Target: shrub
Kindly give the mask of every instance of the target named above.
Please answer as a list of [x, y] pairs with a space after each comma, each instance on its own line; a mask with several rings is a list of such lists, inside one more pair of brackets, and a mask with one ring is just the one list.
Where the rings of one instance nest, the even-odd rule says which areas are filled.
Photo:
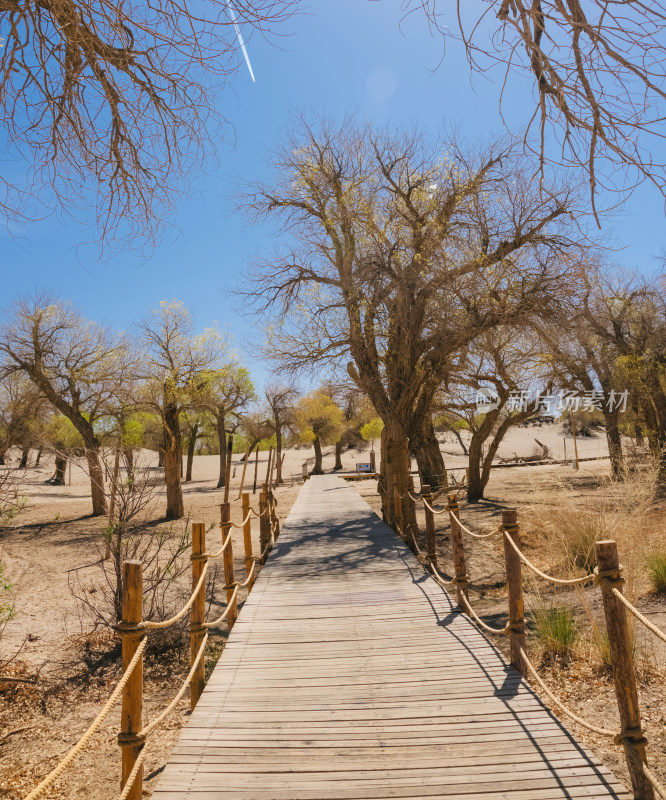
[[666, 552], [653, 552], [646, 557], [646, 562], [650, 581], [655, 592], [666, 592]]
[[543, 606], [535, 609], [533, 616], [535, 635], [546, 655], [566, 657], [570, 656], [578, 636], [575, 615], [572, 609], [565, 606], [552, 606]]

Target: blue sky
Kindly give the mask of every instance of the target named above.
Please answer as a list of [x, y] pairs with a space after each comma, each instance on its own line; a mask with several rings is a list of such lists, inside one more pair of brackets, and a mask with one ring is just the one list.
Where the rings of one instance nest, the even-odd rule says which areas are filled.
[[[234, 127], [235, 143], [221, 144], [219, 164], [193, 186], [189, 198], [180, 202], [175, 222], [178, 232], [170, 233], [146, 261], [128, 253], [99, 264], [94, 246], [79, 246], [90, 234], [71, 222], [53, 217], [29, 226], [18, 240], [0, 231], [3, 281], [2, 308], [17, 295], [44, 287], [73, 300], [86, 315], [124, 329], [162, 299], [178, 298], [196, 312], [201, 327], [215, 322], [231, 331], [239, 348], [257, 335], [256, 323], [237, 313], [239, 300], [225, 294], [254, 252], [274, 247], [267, 230], [250, 228], [244, 218], [234, 213], [233, 187], [236, 179], [265, 176], [265, 154], [288, 123], [291, 108], [312, 109], [336, 116], [352, 110], [376, 122], [416, 123], [434, 134], [444, 126], [457, 128], [467, 138], [480, 141], [503, 129], [497, 110], [500, 73], [490, 76], [494, 81], [475, 76], [472, 84], [461, 45], [449, 39], [443, 62], [434, 73], [442, 54], [442, 39], [431, 37], [424, 20], [414, 15], [401, 26], [400, 0], [339, 0], [313, 3], [310, 12], [288, 21], [282, 31], [292, 33], [273, 46], [255, 35], [247, 44], [257, 82], [253, 84], [244, 65], [220, 100], [222, 111]], [[635, 194], [614, 222], [604, 226], [604, 237], [625, 249], [613, 256], [616, 261], [651, 273], [657, 266], [655, 258], [665, 244], [663, 198], [647, 185]], [[512, 124], [524, 121], [532, 107], [515, 85], [506, 107]], [[260, 364], [249, 364], [260, 382], [264, 372]]]

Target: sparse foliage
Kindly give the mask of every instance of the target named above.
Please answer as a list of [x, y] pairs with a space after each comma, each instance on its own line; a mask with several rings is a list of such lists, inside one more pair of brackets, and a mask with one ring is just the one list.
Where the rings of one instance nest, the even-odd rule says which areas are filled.
[[79, 315], [68, 302], [45, 294], [16, 302], [8, 314], [0, 335], [0, 353], [4, 357], [0, 377], [17, 373], [25, 375], [56, 410], [70, 420], [83, 440], [91, 484], [93, 515], [105, 514], [104, 479], [100, 457], [100, 441], [94, 422], [109, 411], [109, 407], [123, 383], [131, 375], [131, 362], [127, 345], [124, 338]]
[[173, 207], [173, 197], [214, 150], [213, 142], [220, 139], [219, 89], [240, 65], [234, 21], [242, 23], [247, 38], [252, 30], [269, 31], [296, 11], [299, 0], [237, 0], [232, 7], [223, 0], [208, 0], [203, 4], [162, 0], [148, 4], [132, 1], [51, 0], [35, 3], [24, 0], [0, 0], [3, 45], [0, 49], [0, 116], [10, 154], [26, 159], [31, 168], [23, 185], [12, 185], [0, 178], [0, 209], [9, 219], [43, 214], [45, 209], [63, 209], [74, 214], [93, 205], [101, 244], [151, 243]]
[[196, 405], [208, 385], [202, 375], [216, 367], [225, 349], [225, 341], [218, 331], [211, 329], [200, 335], [194, 335], [194, 321], [183, 303], [175, 301], [165, 302], [140, 324], [139, 328], [146, 356], [142, 360], [140, 401], [144, 408], [160, 414], [164, 434], [164, 460], [167, 495], [167, 519], [178, 519], [184, 516], [181, 476], [182, 451], [181, 446], [180, 416], [182, 411]]

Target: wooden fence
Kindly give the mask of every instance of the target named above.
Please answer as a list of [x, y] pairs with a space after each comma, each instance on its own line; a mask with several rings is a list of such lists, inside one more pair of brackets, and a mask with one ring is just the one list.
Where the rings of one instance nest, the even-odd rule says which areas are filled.
[[[188, 600], [178, 613], [164, 621], [143, 620], [143, 564], [139, 561], [124, 561], [123, 566], [123, 593], [122, 620], [117, 627], [122, 640], [123, 674], [104, 706], [83, 735], [53, 770], [24, 799], [35, 800], [43, 794], [75, 759], [102, 724], [117, 702], [121, 700], [121, 719], [118, 743], [121, 749], [121, 788], [119, 800], [141, 800], [143, 785], [143, 765], [146, 755], [145, 745], [148, 738], [174, 710], [189, 688], [191, 709], [196, 706], [204, 687], [206, 646], [209, 632], [225, 622], [231, 631], [238, 613], [238, 592], [242, 588], [252, 589], [256, 578], [257, 565], [263, 564], [279, 533], [279, 517], [276, 510], [276, 500], [268, 483], [263, 483], [261, 491], [258, 511], [251, 507], [249, 493], [242, 494], [243, 522], [239, 525], [231, 522], [227, 488], [224, 501], [220, 506], [220, 525], [222, 545], [216, 552], [206, 552], [206, 527], [204, 523], [193, 523], [191, 551], [192, 591]], [[143, 660], [150, 631], [167, 628], [184, 619], [189, 612], [190, 671], [178, 693], [156, 718], [144, 726], [143, 693]], [[214, 620], [206, 621], [205, 608], [206, 580], [210, 562], [222, 556], [227, 603], [224, 612]], [[237, 580], [234, 571], [232, 528], [242, 528], [246, 577], [242, 583]], [[251, 515], [259, 517], [261, 554], [253, 556], [251, 529]]]
[[[413, 493], [413, 486], [402, 493], [395, 482], [393, 499], [394, 517], [390, 522], [396, 531], [429, 568], [441, 586], [455, 587], [458, 604], [483, 631], [492, 635], [505, 635], [509, 637], [511, 663], [525, 677], [531, 677], [563, 713], [594, 733], [611, 738], [624, 749], [635, 800], [654, 800], [655, 796], [666, 800], [666, 791], [647, 764], [646, 741], [642, 727], [630, 632], [627, 617], [628, 611], [653, 634], [666, 644], [666, 634], [654, 625], [629, 602], [622, 591], [624, 581], [616, 541], [597, 541], [595, 545], [597, 565], [593, 572], [582, 577], [565, 579], [549, 575], [534, 565], [522, 552], [516, 509], [502, 510], [502, 523], [497, 529], [483, 534], [472, 531], [461, 522], [457, 496], [449, 493], [445, 508], [435, 509], [430, 487], [424, 484], [419, 495]], [[549, 583], [564, 586], [595, 584], [600, 588], [609, 643], [615, 691], [621, 727], [619, 731], [598, 727], [587, 722], [562, 703], [546, 686], [527, 654], [522, 571], [524, 566]], [[508, 623], [500, 629], [489, 626], [478, 616], [470, 605], [468, 588], [470, 580], [467, 572], [463, 533], [474, 538], [502, 537], [507, 589]], [[453, 560], [452, 578], [446, 579], [440, 572], [435, 536], [435, 515], [447, 513], [449, 520]], [[421, 551], [417, 541], [416, 502], [423, 502], [425, 516], [426, 552]]]

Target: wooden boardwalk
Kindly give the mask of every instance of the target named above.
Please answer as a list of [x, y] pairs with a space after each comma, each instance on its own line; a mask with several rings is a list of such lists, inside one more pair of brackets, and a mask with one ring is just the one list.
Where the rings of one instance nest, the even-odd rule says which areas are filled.
[[240, 615], [221, 658], [164, 771], [154, 795], [157, 800], [334, 800], [377, 800], [385, 798], [463, 798], [467, 800], [548, 800], [552, 798], [629, 798], [629, 794], [566, 730], [431, 578], [389, 528], [381, 522], [352, 487], [337, 477], [325, 476], [306, 481], [272, 553]]

